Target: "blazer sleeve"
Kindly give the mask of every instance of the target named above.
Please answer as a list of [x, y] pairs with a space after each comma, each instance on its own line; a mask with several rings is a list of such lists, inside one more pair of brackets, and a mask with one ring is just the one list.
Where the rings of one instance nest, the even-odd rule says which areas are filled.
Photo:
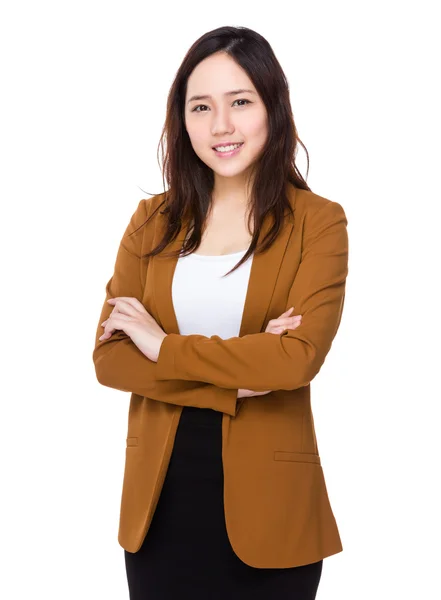
[[302, 324], [294, 330], [288, 329], [278, 335], [265, 332], [230, 338], [225, 340], [215, 335], [209, 338], [198, 334], [185, 336], [170, 334], [164, 339], [158, 357], [156, 375], [157, 379], [201, 380], [224, 388], [243, 388], [257, 391], [270, 390], [291, 390], [308, 385], [320, 370], [340, 324], [344, 303], [346, 279], [348, 271], [348, 248], [347, 219], [343, 208], [339, 203], [330, 201], [315, 212], [305, 225], [301, 262], [290, 290], [286, 309], [294, 305], [296, 314], [302, 314]]
[[113, 275], [106, 285], [106, 296], [101, 312], [96, 332], [93, 359], [96, 376], [100, 384], [126, 392], [130, 392], [156, 400], [177, 405], [209, 408], [235, 416], [240, 406], [237, 399], [237, 389], [224, 389], [213, 384], [197, 380], [193, 381], [179, 381], [177, 377], [170, 381], [158, 380], [156, 376], [157, 364], [146, 357], [123, 330], [116, 330], [109, 339], [99, 340], [104, 330], [100, 324], [110, 316], [114, 306], [107, 303], [107, 299], [121, 296], [134, 297], [142, 301], [144, 286], [141, 275], [142, 230], [134, 232], [147, 218], [151, 209], [148, 201], [141, 200], [124, 233], [118, 249]]

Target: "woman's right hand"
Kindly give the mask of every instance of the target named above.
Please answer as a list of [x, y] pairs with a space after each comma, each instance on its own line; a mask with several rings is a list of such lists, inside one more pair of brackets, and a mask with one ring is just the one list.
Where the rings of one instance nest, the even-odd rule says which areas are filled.
[[[268, 333], [280, 334], [287, 329], [296, 329], [301, 323], [302, 315], [297, 315], [291, 318], [289, 315], [295, 307], [292, 307], [285, 312], [281, 314], [279, 318], [270, 320], [265, 330]], [[244, 389], [239, 389], [238, 392], [237, 398], [241, 398], [264, 395], [272, 391], [272, 390], [258, 392], [256, 391]]]

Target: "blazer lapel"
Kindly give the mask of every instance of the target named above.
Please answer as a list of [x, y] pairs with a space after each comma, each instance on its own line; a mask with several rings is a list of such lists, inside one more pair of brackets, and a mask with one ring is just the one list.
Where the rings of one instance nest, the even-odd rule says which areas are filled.
[[[261, 332], [264, 324], [283, 259], [294, 225], [292, 218], [287, 217], [276, 241], [264, 254], [254, 254], [252, 263], [239, 336]], [[180, 334], [172, 299], [172, 286], [173, 276], [179, 257], [166, 257], [162, 255], [157, 255], [151, 260], [154, 305], [156, 309], [158, 322], [166, 333], [173, 333]], [[184, 227], [174, 241], [167, 247], [166, 252], [175, 251], [183, 245], [187, 231]], [[160, 241], [165, 230], [165, 216], [159, 215], [160, 225], [156, 231], [154, 246]], [[271, 226], [271, 219], [267, 216], [260, 231], [258, 243], [260, 244]], [[288, 193], [293, 208], [295, 191], [294, 186], [288, 186]]]

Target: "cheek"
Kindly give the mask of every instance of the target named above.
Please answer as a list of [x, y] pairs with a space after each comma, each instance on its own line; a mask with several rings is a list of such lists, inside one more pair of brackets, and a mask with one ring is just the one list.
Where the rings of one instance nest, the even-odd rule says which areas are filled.
[[260, 146], [264, 144], [267, 136], [267, 124], [266, 119], [264, 115], [257, 119], [255, 115], [253, 118], [246, 122], [242, 123], [242, 130], [245, 138], [257, 145]]
[[203, 142], [206, 138], [206, 132], [204, 128], [201, 123], [189, 122], [186, 126], [189, 137], [193, 147], [199, 147], [203, 145], [207, 141]]
[[262, 149], [265, 145], [267, 137], [267, 131], [266, 126], [262, 125], [254, 128], [248, 133], [248, 139], [250, 143], [249, 146], [251, 152], [252, 152], [253, 156], [258, 154]]

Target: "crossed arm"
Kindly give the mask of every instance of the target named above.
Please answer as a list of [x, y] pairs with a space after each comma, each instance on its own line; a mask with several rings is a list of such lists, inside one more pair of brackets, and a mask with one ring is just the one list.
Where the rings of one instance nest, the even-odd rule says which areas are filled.
[[225, 388], [247, 388], [255, 390], [290, 390], [308, 385], [320, 370], [340, 324], [343, 307], [348, 255], [347, 220], [342, 207], [337, 203], [330, 201], [316, 212], [306, 234], [302, 259], [288, 298], [288, 306], [296, 306], [296, 313], [302, 314], [302, 324], [296, 329], [290, 329], [279, 335], [264, 332], [224, 340], [215, 335], [209, 338], [199, 335], [182, 336], [171, 333], [164, 339], [159, 353], [156, 374], [157, 379], [199, 380]]
[[109, 339], [98, 340], [104, 331], [100, 324], [108, 318], [113, 308], [106, 300], [121, 296], [135, 297], [142, 302], [144, 284], [141, 280], [141, 261], [142, 233], [129, 237], [147, 217], [150, 207], [147, 200], [141, 200], [126, 229], [119, 246], [112, 276], [106, 285], [106, 294], [95, 336], [95, 347], [93, 351], [93, 360], [97, 379], [103, 385], [126, 392], [130, 392], [156, 400], [177, 405], [209, 408], [235, 416], [237, 409], [237, 389], [227, 389], [198, 380], [193, 381], [157, 380], [157, 364], [146, 357], [122, 330], [115, 331]]
[[[188, 335], [168, 334], [162, 343], [157, 363], [152, 362], [143, 355], [124, 332], [116, 331], [108, 340], [98, 341], [103, 329], [98, 325], [93, 358], [98, 381], [104, 385], [173, 404], [210, 408], [235, 416], [238, 408], [237, 391], [241, 388], [257, 390], [290, 390], [307, 385], [320, 370], [339, 327], [343, 310], [348, 263], [347, 219], [340, 204], [330, 201], [315, 212], [304, 236], [302, 259], [288, 297], [287, 307], [296, 306], [296, 314], [302, 314], [302, 324], [294, 330], [290, 329], [281, 334], [259, 333], [224, 340], [217, 336]], [[106, 287], [106, 296], [99, 323], [108, 318], [112, 308], [107, 302], [109, 297], [132, 296], [141, 300], [143, 293], [140, 271], [141, 236], [127, 236], [145, 219], [147, 204], [143, 199], [134, 214], [120, 243], [113, 275]]]

